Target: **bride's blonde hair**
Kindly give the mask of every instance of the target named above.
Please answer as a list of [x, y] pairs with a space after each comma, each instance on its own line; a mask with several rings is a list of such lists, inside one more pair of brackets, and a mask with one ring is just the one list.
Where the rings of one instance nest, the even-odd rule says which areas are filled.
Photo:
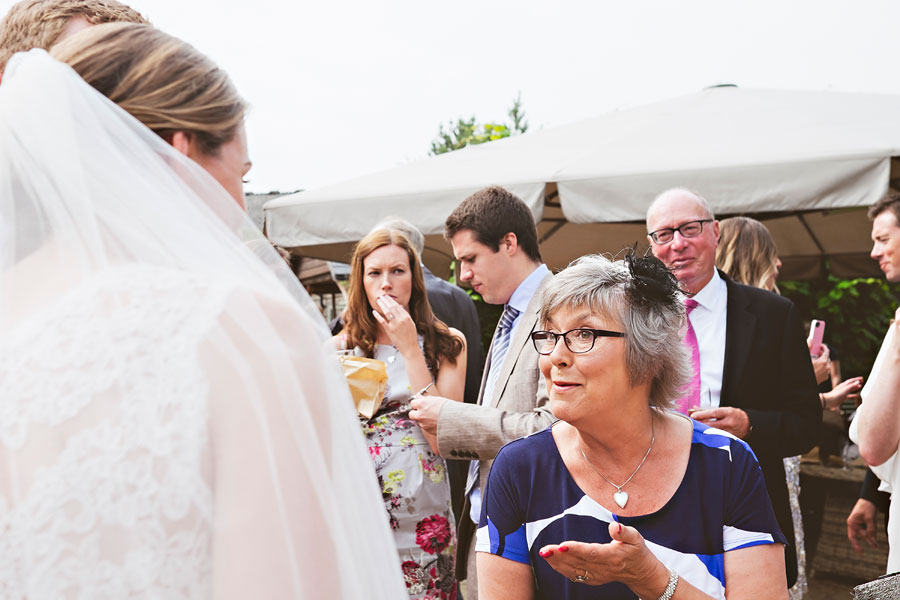
[[51, 55], [68, 64], [89, 84], [169, 142], [174, 131], [184, 131], [194, 135], [202, 151], [209, 155], [217, 154], [221, 146], [233, 138], [244, 117], [246, 104], [239, 95], [227, 74], [207, 57], [188, 44], [149, 25], [115, 23], [91, 27], [65, 40], [53, 48]]

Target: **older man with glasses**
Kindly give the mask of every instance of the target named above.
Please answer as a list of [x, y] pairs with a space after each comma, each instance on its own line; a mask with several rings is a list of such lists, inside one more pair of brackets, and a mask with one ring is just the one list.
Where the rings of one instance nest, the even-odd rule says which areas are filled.
[[698, 194], [684, 189], [673, 189], [661, 193], [647, 211], [648, 236], [653, 254], [665, 263], [677, 278], [687, 296], [688, 326], [684, 342], [691, 348], [695, 371], [694, 379], [678, 405], [680, 410], [695, 419], [724, 430], [749, 443], [759, 461], [778, 523], [789, 542], [785, 555], [788, 586], [792, 586], [798, 576], [791, 513], [782, 458], [807, 453], [815, 444], [822, 413], [811, 363], [796, 309], [791, 301], [771, 292], [736, 283], [715, 268], [715, 253], [719, 235], [719, 226], [707, 201]]

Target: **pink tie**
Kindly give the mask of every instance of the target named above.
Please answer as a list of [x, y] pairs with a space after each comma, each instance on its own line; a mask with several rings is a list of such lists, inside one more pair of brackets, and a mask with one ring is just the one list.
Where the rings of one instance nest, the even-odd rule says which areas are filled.
[[696, 333], [690, 320], [690, 314], [699, 304], [691, 298], [687, 298], [684, 302], [686, 307], [687, 318], [687, 329], [684, 342], [690, 349], [693, 369], [693, 376], [684, 396], [677, 401], [677, 408], [683, 414], [688, 415], [690, 408], [698, 408], [700, 404], [700, 391], [701, 387], [700, 368], [700, 353]]

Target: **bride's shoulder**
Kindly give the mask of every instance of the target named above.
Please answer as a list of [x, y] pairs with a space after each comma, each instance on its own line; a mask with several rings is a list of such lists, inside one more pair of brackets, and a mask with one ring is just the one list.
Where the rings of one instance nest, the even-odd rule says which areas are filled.
[[307, 295], [304, 299], [295, 298], [293, 294], [277, 285], [263, 285], [253, 286], [240, 282], [225, 285], [222, 308], [219, 312], [219, 323], [225, 325], [234, 324], [246, 330], [254, 331], [261, 336], [269, 332], [279, 339], [307, 340], [319, 344], [331, 344], [331, 337], [323, 317]]
[[224, 306], [229, 295], [239, 284], [211, 274], [142, 264], [108, 268], [99, 274], [88, 286], [84, 293], [95, 303], [106, 305], [111, 312], [125, 311], [138, 314], [143, 313], [161, 316], [169, 313], [173, 316], [193, 314], [199, 312], [214, 314]]
[[177, 315], [192, 315], [201, 327], [216, 323], [220, 325], [231, 323], [258, 336], [270, 328], [280, 337], [298, 335], [323, 341], [327, 333], [323, 318], [319, 318], [307, 295], [303, 299], [311, 306], [306, 306], [275, 280], [269, 280], [263, 277], [250, 281], [216, 273], [203, 273], [144, 265], [133, 268], [113, 270], [106, 276], [104, 290], [115, 292], [111, 296], [121, 299], [128, 298], [127, 304], [138, 310], [155, 313], [163, 309]]
[[231, 324], [243, 330], [261, 332], [267, 326], [280, 330], [304, 316], [287, 294], [282, 292], [277, 285], [254, 285], [250, 282], [214, 273], [202, 273], [183, 270], [142, 265], [126, 271], [115, 270], [107, 274], [102, 284], [102, 297], [115, 298], [131, 312], [145, 314], [145, 322], [153, 322], [160, 316], [165, 316], [178, 327], [194, 331], [196, 335], [202, 336], [211, 327]]
[[225, 285], [224, 280], [218, 279], [214, 274], [198, 273], [186, 270], [140, 263], [111, 266], [96, 273], [85, 285], [86, 289], [104, 292], [114, 291], [118, 293], [141, 292], [150, 292], [163, 294], [190, 291], [199, 291], [204, 292]]
[[38, 332], [52, 332], [57, 338], [66, 331], [78, 336], [84, 330], [138, 334], [146, 330], [177, 330], [188, 321], [196, 321], [203, 315], [215, 315], [226, 304], [230, 287], [228, 283], [206, 275], [193, 273], [187, 271], [142, 264], [128, 264], [103, 268], [55, 293], [52, 298], [35, 303], [34, 308], [21, 314], [4, 328], [5, 342], [10, 343], [19, 338], [26, 341], [34, 338]]

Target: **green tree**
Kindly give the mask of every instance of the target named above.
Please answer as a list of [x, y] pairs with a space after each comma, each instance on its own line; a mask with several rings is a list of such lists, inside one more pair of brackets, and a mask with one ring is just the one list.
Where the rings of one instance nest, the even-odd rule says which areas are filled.
[[456, 123], [440, 124], [438, 137], [431, 144], [431, 154], [436, 155], [460, 149], [470, 145], [479, 144], [526, 132], [528, 127], [521, 101], [521, 93], [519, 93], [507, 113], [511, 121], [510, 123], [477, 123], [474, 115], [468, 119], [458, 118]]
[[825, 341], [835, 352], [840, 361], [843, 378], [868, 375], [900, 297], [900, 285], [887, 283], [883, 278], [859, 278], [847, 280], [840, 279], [829, 273], [826, 278], [809, 281], [786, 281], [777, 283], [781, 293], [794, 301], [803, 320], [820, 319], [826, 322]]
[[[438, 137], [431, 143], [431, 154], [436, 155], [460, 149], [470, 145], [479, 144], [527, 132], [529, 126], [522, 104], [520, 91], [507, 113], [510, 123], [477, 123], [474, 115], [468, 119], [459, 118], [455, 123], [440, 126]], [[482, 330], [482, 339], [485, 349], [490, 347], [494, 329], [503, 311], [503, 305], [491, 305], [484, 302], [480, 295], [470, 288], [463, 288], [475, 302]], [[456, 284], [456, 262], [452, 261], [449, 282]]]

